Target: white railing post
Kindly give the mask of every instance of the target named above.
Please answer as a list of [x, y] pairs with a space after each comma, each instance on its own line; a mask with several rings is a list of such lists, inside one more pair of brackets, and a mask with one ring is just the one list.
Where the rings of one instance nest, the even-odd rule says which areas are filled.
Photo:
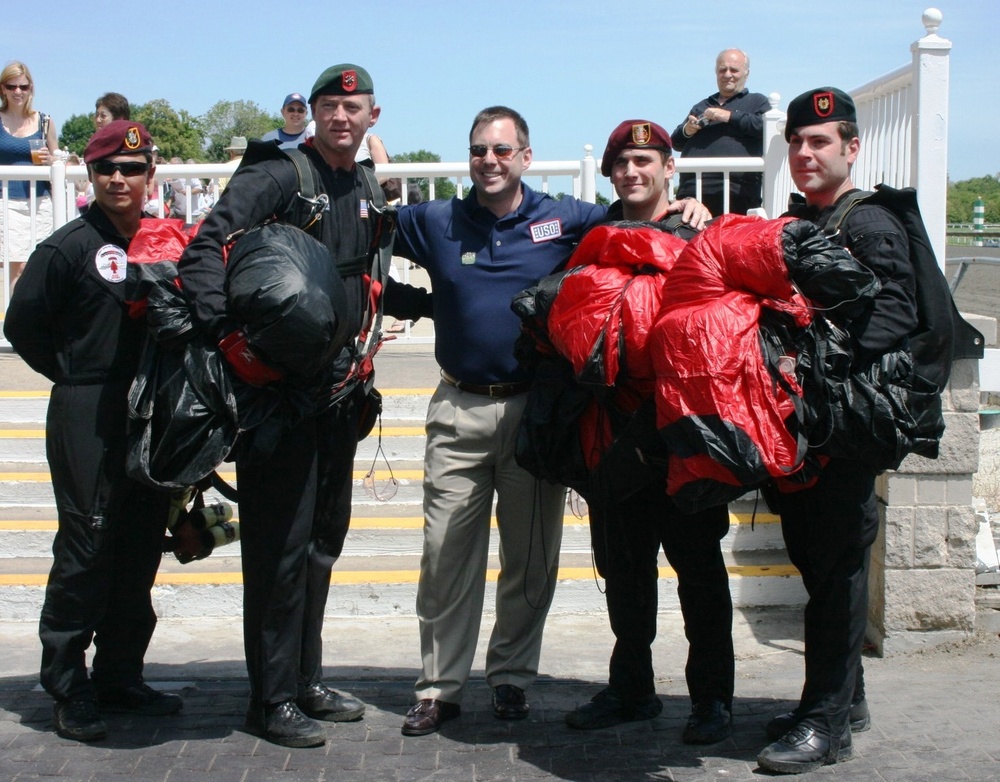
[[945, 259], [947, 202], [949, 92], [949, 59], [952, 43], [936, 35], [942, 19], [941, 11], [928, 7], [921, 19], [928, 34], [912, 44], [914, 81], [917, 99], [913, 128], [912, 181], [917, 190], [922, 216], [939, 263], [944, 269]]
[[763, 184], [763, 207], [768, 218], [773, 219], [785, 212], [790, 192], [787, 171], [787, 143], [784, 138], [785, 113], [777, 108], [781, 98], [779, 93], [773, 91], [768, 97], [771, 107], [764, 115], [763, 138], [763, 157], [764, 161]]
[[597, 172], [596, 161], [593, 155], [593, 145], [587, 144], [583, 146], [585, 154], [582, 161], [581, 170], [581, 191], [580, 196], [581, 200], [592, 203], [596, 203], [596, 178]]
[[[67, 222], [66, 189], [66, 168], [65, 161], [61, 159], [56, 159], [51, 163], [49, 172], [50, 184], [50, 196], [52, 201], [53, 231], [61, 227]], [[36, 242], [46, 237], [38, 236]]]

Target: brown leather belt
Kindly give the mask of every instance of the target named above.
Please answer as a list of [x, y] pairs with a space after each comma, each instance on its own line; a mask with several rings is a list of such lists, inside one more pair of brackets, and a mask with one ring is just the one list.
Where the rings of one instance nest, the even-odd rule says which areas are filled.
[[486, 396], [493, 398], [503, 398], [526, 392], [530, 385], [529, 381], [525, 381], [510, 383], [498, 383], [486, 385], [475, 384], [457, 380], [442, 370], [440, 375], [445, 383], [458, 389], [469, 393]]

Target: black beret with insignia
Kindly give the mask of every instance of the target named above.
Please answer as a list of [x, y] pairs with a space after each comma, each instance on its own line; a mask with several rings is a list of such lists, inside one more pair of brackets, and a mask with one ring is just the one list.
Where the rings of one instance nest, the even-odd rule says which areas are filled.
[[787, 142], [792, 134], [798, 128], [835, 121], [858, 122], [855, 105], [851, 97], [841, 90], [830, 87], [823, 87], [803, 93], [792, 100], [788, 108], [784, 134]]

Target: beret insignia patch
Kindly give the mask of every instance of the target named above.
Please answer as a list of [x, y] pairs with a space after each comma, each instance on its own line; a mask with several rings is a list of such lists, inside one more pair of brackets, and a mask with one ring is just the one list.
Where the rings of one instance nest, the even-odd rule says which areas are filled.
[[651, 129], [649, 123], [638, 123], [632, 125], [631, 134], [633, 143], [639, 145], [645, 145], [649, 143], [651, 136]]
[[835, 107], [833, 94], [830, 92], [817, 93], [813, 96], [814, 108], [816, 115], [823, 118], [831, 116]]

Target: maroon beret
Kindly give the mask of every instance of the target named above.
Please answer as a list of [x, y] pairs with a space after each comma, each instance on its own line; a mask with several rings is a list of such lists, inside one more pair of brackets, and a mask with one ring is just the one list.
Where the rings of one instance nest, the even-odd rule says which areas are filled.
[[642, 148], [657, 149], [669, 153], [673, 150], [669, 134], [659, 124], [646, 120], [626, 120], [617, 127], [610, 136], [602, 159], [601, 172], [603, 176], [610, 177], [615, 160], [624, 149], [633, 148]]
[[89, 164], [100, 159], [115, 155], [142, 153], [151, 151], [153, 146], [151, 138], [143, 124], [134, 121], [121, 119], [112, 121], [94, 134], [88, 142], [84, 152], [84, 163]]

